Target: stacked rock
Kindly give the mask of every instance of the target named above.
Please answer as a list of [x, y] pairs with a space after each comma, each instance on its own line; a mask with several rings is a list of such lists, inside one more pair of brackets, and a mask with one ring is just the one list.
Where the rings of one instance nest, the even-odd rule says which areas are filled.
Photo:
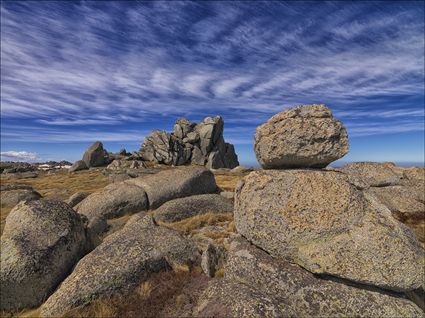
[[141, 146], [140, 153], [143, 160], [170, 165], [176, 165], [193, 164], [215, 169], [220, 168], [233, 168], [239, 165], [239, 163], [233, 145], [225, 142], [223, 136], [224, 120], [219, 116], [213, 118], [207, 117], [199, 123], [190, 123], [188, 119], [184, 118], [177, 120], [174, 126], [174, 133], [169, 133], [158, 130], [153, 131], [144, 141], [143, 145]]
[[[234, 215], [237, 232], [245, 237], [231, 247], [224, 283], [211, 285], [204, 295], [198, 310], [199, 315], [217, 315], [213, 308], [227, 308], [225, 315], [296, 316], [422, 316], [421, 311], [416, 305], [400, 296], [394, 298], [394, 292], [409, 292], [423, 287], [424, 255], [417, 240], [411, 231], [392, 216], [391, 212], [366, 190], [368, 186], [362, 180], [344, 172], [321, 169], [348, 152], [348, 138], [344, 126], [332, 116], [330, 109], [324, 105], [305, 105], [279, 113], [257, 129], [255, 135], [255, 152], [261, 166], [267, 170], [254, 171], [240, 181], [236, 188]], [[360, 306], [359, 299], [365, 299]], [[245, 244], [246, 240], [254, 246]]]

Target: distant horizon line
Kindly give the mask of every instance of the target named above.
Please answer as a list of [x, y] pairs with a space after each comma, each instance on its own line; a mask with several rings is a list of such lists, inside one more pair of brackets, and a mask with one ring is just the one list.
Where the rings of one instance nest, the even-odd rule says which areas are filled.
[[[340, 167], [348, 164], [361, 162], [388, 163], [393, 163], [396, 165], [404, 167], [425, 167], [425, 158], [424, 161], [373, 161], [367, 160], [361, 161], [338, 161], [330, 163], [328, 166], [335, 167]], [[16, 162], [34, 164], [42, 164], [50, 161], [54, 162], [67, 161], [73, 163], [76, 161], [71, 161], [66, 159], [56, 160], [34, 161], [20, 161], [6, 160], [0, 159], [0, 162]], [[240, 165], [256, 168], [256, 167], [260, 167], [260, 165], [257, 161], [256, 163], [252, 162], [247, 162], [243, 163], [243, 161]]]

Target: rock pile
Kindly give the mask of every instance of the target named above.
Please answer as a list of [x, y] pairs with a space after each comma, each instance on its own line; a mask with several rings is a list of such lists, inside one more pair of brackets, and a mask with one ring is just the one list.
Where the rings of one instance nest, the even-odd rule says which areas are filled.
[[[233, 242], [225, 269], [225, 281], [210, 284], [198, 304], [197, 315], [202, 316], [382, 316], [399, 316], [422, 317], [422, 312], [414, 303], [405, 299], [401, 292], [410, 292], [423, 287], [424, 254], [417, 239], [409, 229], [393, 217], [389, 209], [369, 192], [370, 184], [394, 186], [400, 181], [397, 174], [381, 167], [374, 175], [356, 167], [350, 167], [336, 171], [310, 168], [322, 168], [348, 152], [348, 139], [345, 129], [341, 123], [332, 117], [330, 110], [325, 105], [306, 105], [277, 114], [256, 130], [255, 147], [258, 160], [265, 170], [252, 172], [240, 181], [235, 190], [234, 218], [237, 232], [244, 237]], [[358, 173], [347, 173], [355, 168]], [[299, 168], [291, 170], [284, 170], [280, 168]]]
[[215, 192], [217, 188], [213, 174], [208, 170], [202, 167], [180, 167], [172, 170], [165, 170], [156, 174], [148, 175], [108, 185], [103, 189], [88, 196], [74, 207], [79, 212], [89, 219], [89, 230], [93, 227], [97, 228], [99, 220], [109, 219], [150, 209], [156, 209], [164, 203], [170, 200], [194, 195], [211, 193]]
[[140, 150], [140, 154], [144, 160], [169, 165], [180, 165], [187, 164], [204, 165], [211, 169], [224, 168], [233, 168], [239, 165], [236, 153], [233, 145], [225, 142], [223, 136], [224, 120], [219, 116], [213, 118], [207, 117], [199, 123], [190, 123], [188, 119], [183, 118], [176, 121], [173, 134], [158, 130], [153, 131], [145, 140]]

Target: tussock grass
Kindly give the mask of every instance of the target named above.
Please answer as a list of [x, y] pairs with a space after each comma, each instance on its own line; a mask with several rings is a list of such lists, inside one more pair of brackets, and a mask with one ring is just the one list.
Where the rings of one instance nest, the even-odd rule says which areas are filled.
[[234, 191], [235, 188], [239, 180], [240, 180], [245, 176], [243, 175], [232, 175], [220, 174], [216, 174], [215, 177], [217, 185], [220, 188], [224, 191]]
[[190, 269], [188, 265], [184, 264], [172, 264], [173, 271], [177, 273], [186, 272], [186, 273], [190, 271]]
[[193, 307], [195, 306], [201, 293], [207, 286], [209, 280], [205, 275], [201, 274], [201, 270], [183, 272], [169, 271], [152, 274], [149, 279], [136, 288], [129, 294], [108, 298], [98, 299], [84, 307], [75, 308], [63, 314], [62, 318], [70, 318], [85, 317], [96, 318], [119, 317], [186, 317], [191, 315]]
[[145, 300], [149, 298], [153, 289], [152, 284], [150, 281], [147, 281], [143, 283], [136, 289], [136, 291], [141, 298]]
[[66, 169], [62, 169], [49, 174], [45, 172], [40, 172], [40, 174], [37, 178], [21, 179], [14, 179], [7, 175], [0, 175], [1, 184], [9, 184], [13, 183], [28, 184], [32, 186], [34, 190], [40, 193], [43, 197], [58, 200], [65, 200], [74, 193], [79, 191], [94, 192], [102, 188], [110, 183], [108, 177], [104, 176], [99, 169], [87, 170], [69, 174]]
[[6, 218], [12, 209], [12, 207], [0, 207], [0, 236], [3, 232], [3, 230], [6, 222]]
[[209, 212], [207, 213], [193, 216], [193, 217], [182, 220], [177, 222], [169, 223], [162, 222], [158, 222], [158, 224], [165, 227], [174, 229], [186, 235], [196, 233], [195, 231], [203, 227], [210, 225], [215, 225], [221, 222], [229, 222], [233, 221], [233, 213], [223, 213]]
[[[0, 174], [0, 184], [27, 184], [32, 186], [34, 190], [40, 193], [44, 198], [65, 201], [73, 194], [80, 191], [93, 192], [97, 191], [104, 187], [110, 183], [109, 179], [101, 173], [101, 170], [92, 170], [80, 171], [76, 173], [69, 174], [66, 169], [62, 169], [49, 174], [46, 172], [40, 172], [40, 174], [37, 178], [15, 179], [9, 175]], [[12, 207], [0, 207], [0, 233], [3, 233], [3, 230], [6, 218], [12, 209]]]

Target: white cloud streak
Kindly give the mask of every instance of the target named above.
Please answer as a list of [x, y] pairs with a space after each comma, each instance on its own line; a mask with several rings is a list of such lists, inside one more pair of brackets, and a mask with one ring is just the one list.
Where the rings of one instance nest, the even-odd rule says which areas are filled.
[[[49, 2], [34, 6], [34, 2], [20, 5], [28, 12], [24, 19], [7, 3], [1, 5], [2, 28], [1, 63], [1, 114], [4, 119], [26, 118], [46, 127], [57, 126], [114, 125], [146, 120], [149, 116], [175, 116], [183, 113], [196, 116], [208, 110], [224, 115], [238, 113], [237, 117], [229, 116], [229, 124], [259, 123], [272, 114], [294, 104], [325, 101], [334, 106], [336, 115], [350, 119], [369, 119], [371, 128], [353, 128], [353, 134], [384, 133], [382, 128], [373, 128], [375, 118], [388, 119], [403, 117], [411, 120], [406, 129], [423, 129], [417, 124], [422, 105], [408, 105], [407, 109], [396, 109], [389, 103], [376, 110], [358, 108], [352, 109], [353, 100], [363, 100], [361, 106], [367, 106], [369, 98], [390, 99], [394, 96], [423, 95], [424, 59], [423, 21], [417, 19], [414, 9], [392, 14], [378, 10], [361, 18], [356, 18], [367, 6], [348, 4], [335, 10], [334, 5], [304, 12], [299, 6], [277, 3], [265, 3], [256, 13], [245, 3], [222, 3], [208, 7], [208, 14], [192, 16], [203, 8], [201, 4], [181, 2], [158, 2], [126, 8], [115, 2], [107, 2], [107, 10], [97, 9], [89, 3], [74, 6], [75, 18], [68, 17], [60, 10], [50, 10]], [[47, 130], [37, 132], [49, 141], [93, 138], [89, 132], [71, 133], [65, 130], [52, 134]], [[121, 131], [101, 135], [102, 140], [137, 137], [137, 132]], [[266, 17], [281, 6], [287, 13], [286, 19], [267, 20]], [[5, 131], [2, 137], [12, 140], [22, 139], [11, 131]], [[64, 9], [72, 5], [65, 2]], [[37, 138], [26, 135], [31, 141]]]
[[40, 159], [38, 155], [36, 153], [24, 151], [6, 151], [4, 152], [0, 152], [0, 160], [3, 161], [17, 161], [30, 162], [34, 162]]

